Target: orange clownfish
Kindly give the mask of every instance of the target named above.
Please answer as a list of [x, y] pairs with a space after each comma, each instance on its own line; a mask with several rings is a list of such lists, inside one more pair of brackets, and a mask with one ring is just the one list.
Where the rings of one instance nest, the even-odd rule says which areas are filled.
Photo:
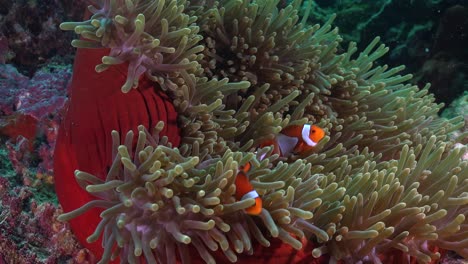
[[278, 154], [281, 156], [286, 156], [292, 153], [301, 155], [313, 149], [317, 145], [320, 140], [324, 138], [325, 134], [324, 130], [316, 125], [305, 124], [303, 125], [291, 125], [284, 128], [273, 140], [269, 140], [262, 143], [259, 147], [273, 146], [273, 154]]
[[236, 189], [235, 198], [239, 201], [252, 198], [255, 199], [255, 204], [250, 207], [245, 209], [245, 213], [252, 215], [259, 215], [262, 210], [262, 200], [257, 192], [253, 187], [246, 173], [251, 169], [251, 165], [249, 162], [244, 165], [246, 166], [241, 167], [236, 177], [235, 182]]
[[[292, 153], [301, 155], [314, 148], [320, 140], [324, 138], [325, 134], [324, 130], [317, 126], [308, 124], [302, 125], [291, 125], [284, 128], [274, 139], [263, 142], [259, 147], [262, 148], [268, 146], [273, 146], [273, 154], [278, 154], [281, 156], [286, 156]], [[247, 174], [251, 167], [250, 161], [240, 168], [235, 180], [236, 189], [235, 198], [239, 201], [251, 198], [255, 199], [255, 205], [245, 209], [246, 214], [257, 215], [261, 213], [262, 209], [262, 200], [257, 192], [253, 187], [247, 175]], [[261, 161], [264, 157], [263, 155], [260, 159]]]

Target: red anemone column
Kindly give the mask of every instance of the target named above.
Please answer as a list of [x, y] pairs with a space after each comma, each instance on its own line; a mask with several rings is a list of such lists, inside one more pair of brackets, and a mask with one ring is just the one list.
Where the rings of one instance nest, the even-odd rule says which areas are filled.
[[[79, 170], [87, 172], [104, 179], [111, 164], [112, 152], [111, 130], [116, 130], [124, 137], [125, 133], [130, 130], [137, 131], [137, 126], [141, 124], [151, 130], [159, 121], [165, 121], [165, 127], [161, 134], [167, 136], [174, 146], [178, 146], [180, 141], [179, 132], [176, 121], [177, 114], [168, 96], [152, 83], [144, 78], [139, 82], [139, 87], [125, 94], [121, 91], [121, 87], [126, 80], [127, 68], [126, 64], [111, 67], [102, 73], [96, 73], [95, 66], [101, 63], [101, 58], [109, 53], [109, 49], [78, 49], [75, 60], [72, 82], [69, 88], [70, 98], [65, 117], [61, 124], [57, 141], [54, 158], [55, 184], [59, 201], [66, 213], [80, 207], [90, 201], [96, 199], [80, 187], [74, 177], [74, 171]], [[90, 244], [86, 242], [86, 238], [93, 233], [100, 220], [99, 214], [102, 210], [94, 209], [70, 221], [72, 230], [82, 245], [91, 250], [99, 260], [102, 254], [101, 240]]]

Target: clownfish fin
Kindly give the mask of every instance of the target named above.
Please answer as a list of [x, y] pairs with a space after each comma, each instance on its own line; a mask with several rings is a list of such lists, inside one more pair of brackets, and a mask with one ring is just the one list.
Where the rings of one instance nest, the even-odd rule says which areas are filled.
[[295, 147], [299, 141], [299, 139], [295, 137], [291, 137], [281, 133], [279, 135], [278, 133], [277, 140], [278, 144], [281, 154], [281, 156], [286, 156], [290, 154], [295, 148]]

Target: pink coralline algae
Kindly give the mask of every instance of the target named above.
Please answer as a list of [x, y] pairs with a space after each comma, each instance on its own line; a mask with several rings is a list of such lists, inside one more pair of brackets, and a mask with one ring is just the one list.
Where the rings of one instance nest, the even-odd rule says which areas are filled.
[[89, 252], [81, 247], [72, 234], [68, 225], [57, 221], [57, 216], [62, 213], [62, 209], [56, 204], [53, 186], [52, 154], [56, 139], [58, 123], [61, 117], [61, 113], [67, 101], [67, 89], [68, 81], [71, 77], [71, 66], [50, 65], [38, 70], [31, 79], [18, 72], [14, 66], [1, 64], [0, 69], [0, 249], [0, 264], [7, 263], [95, 263], [94, 259]]
[[71, 69], [67, 66], [51, 66], [43, 68], [36, 72], [34, 76], [30, 79], [20, 73], [12, 65], [0, 65], [0, 116], [7, 116], [17, 112], [24, 114], [29, 114], [39, 120], [40, 120], [62, 108], [66, 100], [66, 89], [68, 81], [71, 76]]
[[[51, 66], [38, 70], [31, 79], [21, 74], [12, 65], [0, 65], [0, 136], [4, 136], [8, 140], [6, 144], [10, 152], [9, 156], [17, 172], [23, 171], [26, 168], [35, 160], [39, 160], [38, 171], [41, 175], [52, 175], [52, 155], [61, 111], [65, 105], [67, 100], [67, 85], [71, 75], [71, 70], [69, 66]], [[32, 150], [37, 147], [37, 152]]]
[[94, 260], [87, 254], [86, 250], [82, 249], [74, 238], [66, 224], [57, 221], [57, 216], [63, 212], [50, 202], [38, 202], [34, 196], [37, 191], [29, 187], [21, 186], [12, 187], [7, 178], [0, 176], [0, 263], [57, 263], [57, 259], [64, 263], [90, 263]]

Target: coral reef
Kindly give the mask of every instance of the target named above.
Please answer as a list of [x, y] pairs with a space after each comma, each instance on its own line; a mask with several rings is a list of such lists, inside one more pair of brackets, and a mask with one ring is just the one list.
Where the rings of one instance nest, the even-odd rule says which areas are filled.
[[[254, 247], [268, 247], [275, 237], [299, 251], [311, 240], [316, 245], [309, 256], [317, 258], [327, 255], [331, 261], [400, 263], [415, 260], [422, 263], [437, 261], [443, 250], [453, 250], [467, 259], [468, 163], [462, 159], [467, 147], [454, 147], [467, 133], [450, 140], [449, 133], [463, 127], [463, 118], [444, 119], [436, 116], [442, 106], [435, 103], [428, 84], [421, 89], [409, 83], [412, 74], [400, 75], [404, 66], [392, 68], [374, 63], [389, 50], [375, 38], [359, 53], [354, 41], [344, 47], [337, 28], [332, 27], [334, 15], [323, 26], [307, 24], [310, 5], [302, 18], [298, 14], [302, 1], [294, 1], [283, 8], [278, 8], [279, 1], [104, 1], [94, 2], [91, 20], [63, 24], [61, 28], [74, 31], [88, 40], [73, 40], [73, 45], [79, 48], [111, 48], [96, 67], [97, 72], [108, 71], [124, 65], [127, 78], [122, 81], [122, 91], [130, 93], [142, 76], [154, 81], [172, 98], [181, 129], [181, 143], [179, 147], [166, 146], [165, 133], [161, 133], [162, 123], [157, 124], [154, 131], [146, 124], [133, 131], [121, 129], [110, 133], [113, 160], [106, 175], [80, 169], [75, 172], [76, 182], [67, 178], [57, 188], [70, 184], [78, 185], [96, 198], [81, 207], [60, 216], [63, 221], [75, 218], [95, 207], [105, 208], [93, 234], [88, 232], [88, 243], [103, 237], [102, 262], [120, 257], [121, 262], [138, 262], [141, 256], [149, 263], [189, 263], [191, 249], [206, 263], [241, 261], [245, 255], [254, 253]], [[283, 157], [271, 154], [271, 147], [258, 148], [262, 141], [273, 137], [289, 124], [314, 123], [326, 129], [327, 134], [314, 151], [302, 156], [294, 155]], [[236, 201], [234, 179], [240, 167], [248, 161], [254, 165], [249, 177], [263, 200], [263, 209], [259, 217], [246, 215], [243, 209], [252, 205], [253, 200]]]
[[[87, 255], [87, 250], [83, 249], [75, 239], [67, 224], [57, 221], [57, 216], [64, 212], [55, 205], [37, 196], [44, 195], [52, 196], [54, 195], [50, 186], [48, 191], [43, 189], [41, 191], [29, 186], [16, 186], [14, 181], [15, 175], [10, 175], [6, 174], [11, 164], [3, 164], [0, 173], [0, 263], [57, 263], [57, 260], [70, 263], [87, 263], [86, 260], [92, 260], [92, 256], [87, 256], [83, 259], [82, 254]], [[2, 160], [9, 160], [2, 157]]]
[[37, 165], [37, 171], [51, 182], [53, 173], [52, 155], [58, 130], [58, 126], [61, 115], [61, 111], [67, 102], [67, 84], [71, 77], [71, 68], [67, 65], [57, 65], [51, 64], [38, 70], [31, 79], [19, 73], [13, 65], [0, 65], [1, 78], [0, 83], [0, 136], [5, 137], [6, 144], [10, 152], [10, 157], [17, 172], [25, 171], [30, 165]]
[[0, 67], [1, 76], [0, 83], [0, 94], [1, 98], [0, 105], [0, 116], [8, 116], [16, 113], [20, 113], [24, 115], [30, 115], [39, 121], [41, 121], [49, 115], [57, 115], [58, 110], [62, 109], [66, 101], [67, 84], [71, 77], [71, 67], [68, 65], [57, 65], [51, 64], [38, 70], [31, 79], [19, 73], [15, 67], [9, 64], [2, 64]]
[[71, 63], [72, 56], [67, 55], [75, 53], [69, 45], [69, 41], [73, 38], [71, 34], [63, 34], [59, 28], [59, 25], [62, 21], [72, 19], [80, 19], [85, 6], [85, 0], [66, 0], [62, 1], [46, 0], [39, 1], [33, 0], [29, 1], [17, 0], [0, 0], [0, 63], [11, 63], [16, 65], [22, 73], [30, 77], [43, 65], [54, 61]]
[[19, 73], [16, 68], [11, 65], [0, 65], [1, 70], [0, 89], [0, 140], [1, 144], [0, 151], [0, 263], [55, 263], [59, 260], [65, 262], [85, 263], [92, 258], [79, 244], [75, 239], [68, 225], [57, 221], [57, 216], [63, 212], [58, 206], [53, 188], [53, 178], [52, 155], [56, 138], [60, 112], [66, 101], [66, 86], [71, 74], [71, 70], [69, 66], [50, 65], [39, 70], [31, 79]]

